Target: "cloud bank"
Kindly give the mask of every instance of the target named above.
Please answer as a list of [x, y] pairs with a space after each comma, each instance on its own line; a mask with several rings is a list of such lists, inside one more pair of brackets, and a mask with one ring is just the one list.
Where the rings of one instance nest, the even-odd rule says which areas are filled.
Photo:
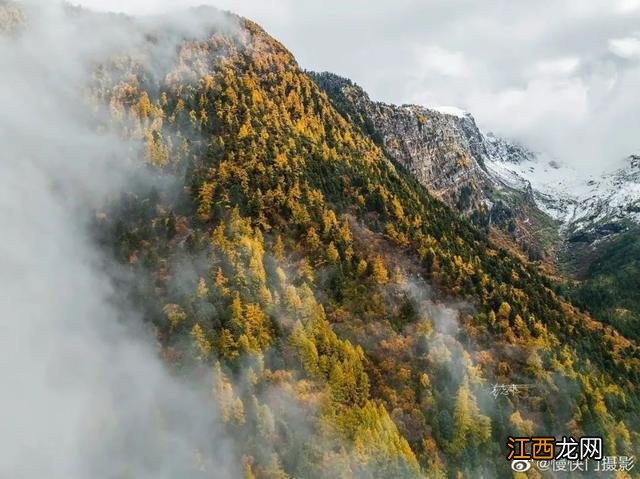
[[156, 356], [153, 337], [143, 329], [135, 313], [115, 304], [112, 282], [88, 233], [91, 208], [124, 187], [129, 170], [130, 145], [107, 133], [97, 134], [83, 98], [91, 62], [116, 49], [137, 42], [137, 33], [103, 18], [98, 23], [81, 15], [66, 15], [61, 8], [40, 6], [39, 14], [27, 15], [29, 25], [15, 37], [0, 36], [0, 103], [4, 112], [0, 117], [0, 216], [3, 222], [0, 238], [0, 303], [4, 317], [0, 329], [2, 393], [0, 397], [0, 478], [138, 478], [202, 477], [206, 466], [208, 477], [237, 477], [227, 443], [214, 426], [216, 414], [206, 383], [201, 391], [170, 376]]

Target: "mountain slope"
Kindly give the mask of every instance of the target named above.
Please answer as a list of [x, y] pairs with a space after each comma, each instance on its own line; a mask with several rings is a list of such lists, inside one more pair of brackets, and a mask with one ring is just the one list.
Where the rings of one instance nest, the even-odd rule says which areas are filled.
[[481, 136], [471, 116], [463, 114], [459, 116], [435, 111], [414, 105], [396, 106], [371, 101], [368, 95], [359, 87], [348, 80], [329, 73], [311, 73], [312, 77], [328, 94], [342, 112], [356, 123], [385, 149], [388, 155], [406, 168], [435, 195], [451, 206], [464, 212], [479, 208], [485, 202], [482, 187], [488, 180], [483, 170], [483, 158], [486, 154]]
[[558, 242], [557, 227], [552, 219], [536, 205], [531, 189], [524, 188], [521, 180], [515, 182], [489, 168], [497, 159], [526, 158], [532, 154], [519, 146], [482, 134], [470, 114], [453, 109], [430, 109], [415, 105], [396, 106], [372, 101], [364, 90], [349, 80], [330, 73], [309, 73], [314, 80], [328, 95], [335, 107], [346, 117], [358, 125], [362, 132], [370, 136], [389, 156], [410, 171], [430, 193], [441, 199], [452, 208], [470, 217], [476, 226], [493, 229], [495, 239], [519, 254], [518, 248], [526, 253], [533, 261], [552, 257]]
[[[92, 100], [111, 114], [99, 127], [111, 128], [138, 147], [139, 177], [127, 192], [96, 211], [95, 234], [101, 246], [128, 272], [117, 283], [123, 304], [133, 304], [156, 333], [159, 352], [173, 371], [203, 381], [213, 373], [212, 406], [220, 410], [220, 423], [235, 441], [230, 456], [252, 477], [512, 477], [503, 446], [507, 434], [604, 435], [607, 454], [638, 454], [640, 354], [636, 343], [576, 310], [559, 295], [555, 284], [531, 265], [495, 246], [486, 234], [438, 199], [339, 111], [283, 46], [250, 21], [202, 8], [196, 15], [217, 20], [195, 36], [179, 31], [177, 49], [164, 50], [166, 37], [176, 34], [168, 20], [146, 33], [144, 45], [100, 62], [90, 86]], [[493, 383], [528, 384], [526, 395], [494, 399], [489, 393]], [[215, 473], [215, 467], [195, 450], [197, 477]]]
[[[580, 304], [604, 321], [623, 326], [629, 332], [636, 329], [637, 309], [633, 305], [630, 310], [618, 306], [636, 304], [633, 290], [622, 285], [636, 283], [635, 269], [631, 267], [617, 269], [615, 285], [597, 273], [598, 266], [590, 267], [595, 262], [617, 264], [618, 247], [632, 238], [638, 221], [638, 203], [640, 196], [639, 166], [637, 157], [631, 156], [627, 167], [600, 177], [581, 180], [579, 173], [542, 154], [533, 152], [522, 146], [491, 134], [482, 134], [470, 114], [453, 109], [438, 110], [412, 105], [399, 107], [371, 101], [366, 92], [350, 81], [330, 73], [311, 73], [312, 78], [328, 95], [335, 107], [421, 182], [428, 190], [453, 208], [468, 215], [477, 226], [488, 227], [493, 240], [518, 255], [522, 249], [530, 260], [546, 259], [543, 266], [555, 275], [582, 279], [586, 282], [569, 287], [571, 294]], [[600, 305], [592, 298], [606, 298]], [[586, 295], [595, 293], [590, 301]], [[627, 230], [623, 238], [615, 239]]]

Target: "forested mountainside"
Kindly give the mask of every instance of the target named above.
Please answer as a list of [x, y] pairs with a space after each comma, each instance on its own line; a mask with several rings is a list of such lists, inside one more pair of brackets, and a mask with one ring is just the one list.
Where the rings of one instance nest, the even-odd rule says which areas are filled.
[[584, 275], [583, 279], [570, 285], [568, 294], [572, 297], [575, 304], [584, 309], [592, 312], [595, 317], [606, 323], [614, 325], [622, 334], [637, 341], [640, 337], [638, 328], [640, 320], [640, 229], [637, 225], [630, 225], [628, 230], [605, 241], [591, 254], [595, 256]]
[[503, 234], [490, 229], [494, 241], [507, 248], [515, 242], [531, 261], [546, 258], [546, 264], [554, 274], [565, 278], [567, 293], [580, 306], [602, 321], [619, 327], [627, 336], [637, 338], [640, 313], [637, 296], [640, 274], [636, 266], [640, 254], [637, 249], [639, 166], [638, 157], [632, 155], [624, 168], [597, 178], [579, 181], [577, 172], [542, 154], [536, 154], [520, 145], [480, 131], [471, 115], [463, 112], [440, 111], [415, 105], [396, 106], [372, 101], [363, 89], [349, 80], [330, 73], [311, 73], [312, 78], [327, 93], [333, 104], [343, 116], [355, 124], [390, 156], [404, 166], [433, 194], [439, 197], [454, 209], [466, 214], [477, 227], [497, 226]]
[[[507, 435], [602, 435], [607, 455], [640, 454], [640, 351], [635, 341], [579, 311], [562, 297], [556, 284], [532, 265], [496, 246], [485, 233], [431, 194], [411, 173], [364, 134], [358, 124], [340, 113], [284, 47], [251, 21], [203, 8], [197, 15], [216, 17], [211, 27], [195, 36], [184, 35], [176, 50], [163, 49], [168, 30], [159, 25], [140, 47], [97, 62], [89, 90], [95, 109], [108, 108], [108, 121], [98, 117], [99, 129], [114, 129], [140, 147], [139, 182], [96, 210], [93, 229], [97, 242], [128, 271], [116, 283], [122, 303], [139, 309], [156, 335], [159, 353], [173, 373], [204, 381], [213, 375], [212, 407], [220, 410], [220, 421], [233, 442], [229, 459], [246, 478], [320, 477], [512, 477], [504, 446]], [[213, 475], [217, 466], [201, 451], [194, 451], [194, 477]], [[526, 385], [520, 395], [493, 397], [490, 390], [495, 383]], [[93, 15], [73, 9], [72, 15]]]
[[409, 170], [431, 194], [439, 198], [452, 208], [461, 212], [470, 218], [475, 226], [489, 230], [494, 234], [494, 239], [506, 247], [517, 246], [511, 250], [517, 254], [523, 251], [530, 260], [548, 259], [551, 263], [560, 240], [556, 225], [552, 218], [538, 207], [531, 188], [520, 184], [514, 185], [490, 169], [494, 161], [523, 161], [534, 155], [520, 145], [482, 133], [470, 113], [448, 109], [432, 109], [417, 105], [398, 106], [373, 101], [363, 89], [348, 79], [326, 72], [320, 73], [310, 72], [311, 77], [326, 92], [335, 108], [346, 118], [355, 124], [392, 158]]

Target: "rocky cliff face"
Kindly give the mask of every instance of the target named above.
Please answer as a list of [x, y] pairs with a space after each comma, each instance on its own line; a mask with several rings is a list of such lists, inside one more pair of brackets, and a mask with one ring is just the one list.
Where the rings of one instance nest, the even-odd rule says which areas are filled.
[[443, 201], [463, 212], [468, 212], [479, 209], [486, 205], [484, 190], [488, 179], [482, 167], [485, 153], [482, 138], [471, 115], [461, 117], [441, 113], [415, 105], [397, 106], [374, 103], [370, 113], [377, 130], [382, 136], [384, 147], [390, 156], [414, 173], [418, 180]]

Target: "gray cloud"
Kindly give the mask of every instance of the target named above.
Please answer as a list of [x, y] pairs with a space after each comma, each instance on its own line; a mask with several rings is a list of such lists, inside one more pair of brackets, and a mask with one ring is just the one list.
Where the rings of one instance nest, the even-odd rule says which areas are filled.
[[[640, 2], [636, 0], [598, 0], [586, 2], [580, 0], [511, 2], [500, 0], [477, 2], [466, 0], [441, 0], [352, 1], [296, 2], [292, 0], [193, 0], [231, 10], [256, 20], [294, 52], [303, 67], [318, 70], [329, 70], [349, 77], [363, 86], [374, 98], [389, 102], [460, 106], [473, 113], [483, 128], [524, 141], [536, 149], [544, 150], [573, 165], [595, 169], [610, 167], [627, 155], [640, 150], [636, 132], [640, 126], [640, 98], [634, 93], [640, 74], [637, 27], [640, 16]], [[171, 8], [169, 0], [83, 0], [84, 4], [96, 7], [145, 11]]]
[[97, 134], [83, 97], [92, 61], [140, 39], [124, 22], [94, 21], [81, 15], [64, 16], [62, 9], [40, 5], [40, 14], [28, 15], [28, 28], [15, 38], [0, 36], [0, 103], [3, 109], [0, 118], [0, 215], [3, 223], [0, 238], [0, 302], [3, 318], [0, 328], [0, 375], [3, 384], [0, 399], [0, 478], [88, 478], [136, 477], [148, 478], [201, 477], [196, 456], [204, 458], [209, 477], [239, 477], [225, 438], [215, 427], [216, 411], [210, 396], [210, 384], [202, 383], [203, 391], [171, 377], [157, 357], [153, 336], [143, 329], [136, 313], [114, 304], [114, 287], [88, 232], [91, 209], [125, 186], [131, 145], [108, 133]]

